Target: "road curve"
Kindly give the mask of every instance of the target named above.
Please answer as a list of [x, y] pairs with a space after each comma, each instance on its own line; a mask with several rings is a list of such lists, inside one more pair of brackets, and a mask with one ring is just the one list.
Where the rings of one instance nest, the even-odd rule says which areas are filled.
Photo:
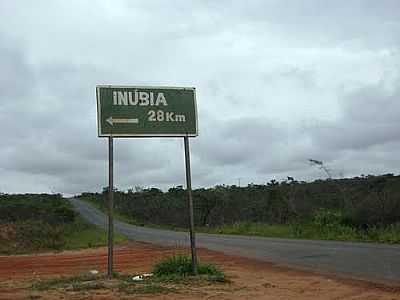
[[[197, 246], [223, 252], [227, 254], [242, 256], [275, 263], [287, 266], [324, 273], [332, 273], [353, 278], [379, 282], [400, 283], [400, 245], [385, 245], [381, 244], [304, 240], [269, 238], [247, 236], [221, 235], [198, 233], [196, 236]], [[131, 240], [149, 242], [161, 245], [172, 245], [185, 246], [189, 245], [188, 233], [135, 226], [115, 220], [115, 230], [125, 235]], [[106, 217], [102, 212], [83, 201], [76, 199], [69, 199], [76, 210], [90, 223], [106, 228]]]

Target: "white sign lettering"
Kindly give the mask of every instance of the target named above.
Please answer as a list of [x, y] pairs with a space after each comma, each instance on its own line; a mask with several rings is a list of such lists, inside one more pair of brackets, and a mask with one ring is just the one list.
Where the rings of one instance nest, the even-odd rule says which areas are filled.
[[167, 106], [168, 104], [163, 92], [157, 92], [159, 93], [151, 92], [140, 91], [134, 90], [136, 91], [113, 91], [113, 105], [119, 105], [119, 106], [123, 105], [128, 106], [128, 105], [135, 106], [137, 105], [142, 106], [161, 106], [159, 105]]

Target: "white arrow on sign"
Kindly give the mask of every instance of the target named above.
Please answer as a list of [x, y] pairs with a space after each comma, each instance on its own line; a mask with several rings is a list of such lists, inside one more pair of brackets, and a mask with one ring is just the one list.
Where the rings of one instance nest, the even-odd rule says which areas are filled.
[[105, 120], [108, 122], [112, 127], [114, 123], [133, 123], [135, 124], [139, 123], [139, 122], [138, 118], [114, 118], [111, 116]]

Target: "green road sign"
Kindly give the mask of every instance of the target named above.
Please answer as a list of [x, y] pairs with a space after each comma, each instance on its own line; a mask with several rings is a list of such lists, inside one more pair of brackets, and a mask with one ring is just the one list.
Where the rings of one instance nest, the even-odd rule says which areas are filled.
[[180, 137], [185, 136], [194, 137], [198, 135], [197, 114], [195, 88], [121, 86], [101, 85], [96, 87], [97, 103], [97, 111], [98, 133], [99, 137], [155, 137], [159, 136], [174, 137]]

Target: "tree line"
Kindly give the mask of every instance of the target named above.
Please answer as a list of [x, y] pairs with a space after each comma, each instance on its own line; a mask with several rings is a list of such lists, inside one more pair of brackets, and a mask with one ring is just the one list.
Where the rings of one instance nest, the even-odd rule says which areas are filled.
[[[289, 176], [287, 180], [279, 182], [275, 180], [263, 184], [250, 184], [244, 187], [222, 185], [209, 188], [195, 189], [193, 193], [196, 226], [207, 227], [214, 227], [242, 222], [252, 222], [270, 224], [289, 224], [295, 222], [306, 222], [312, 219], [317, 215], [321, 218], [321, 212], [326, 212], [326, 218], [336, 216], [341, 224], [361, 229], [367, 229], [371, 227], [384, 227], [400, 222], [400, 177], [391, 174], [376, 176], [370, 175], [344, 179], [336, 179], [316, 180], [312, 182], [299, 182]], [[188, 222], [187, 203], [187, 194], [182, 186], [172, 187], [166, 193], [156, 188], [121, 191], [115, 190], [114, 201], [116, 211], [140, 224], [150, 224], [165, 225], [182, 228], [187, 227]], [[104, 189], [102, 193], [84, 193], [79, 196], [95, 203], [105, 210], [108, 191]]]

